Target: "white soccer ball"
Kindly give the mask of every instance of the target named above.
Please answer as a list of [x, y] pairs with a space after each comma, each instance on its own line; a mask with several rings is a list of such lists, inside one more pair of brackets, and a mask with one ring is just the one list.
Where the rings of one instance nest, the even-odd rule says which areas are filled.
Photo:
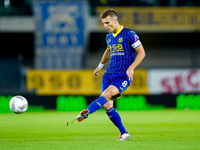
[[28, 103], [26, 99], [22, 96], [16, 96], [12, 97], [9, 104], [10, 106], [11, 111], [17, 114], [20, 114], [26, 111], [28, 107]]

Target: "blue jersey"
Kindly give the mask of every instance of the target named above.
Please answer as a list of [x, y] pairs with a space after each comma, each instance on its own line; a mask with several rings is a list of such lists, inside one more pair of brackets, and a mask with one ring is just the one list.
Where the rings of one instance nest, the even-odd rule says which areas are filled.
[[136, 49], [141, 43], [139, 40], [139, 38], [135, 32], [134, 31], [127, 28], [124, 28], [122, 25], [121, 28], [116, 32], [118, 33], [111, 33], [107, 34], [106, 38], [107, 46], [110, 52], [110, 61], [108, 66], [106, 70], [106, 73], [118, 73], [124, 76], [128, 76], [126, 74], [126, 72], [130, 65], [134, 62], [136, 55], [135, 47]]

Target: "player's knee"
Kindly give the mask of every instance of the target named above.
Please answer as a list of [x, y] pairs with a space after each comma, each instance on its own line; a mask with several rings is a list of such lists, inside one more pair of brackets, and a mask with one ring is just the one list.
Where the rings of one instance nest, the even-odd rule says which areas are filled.
[[111, 99], [113, 96], [113, 92], [111, 91], [105, 91], [102, 95], [106, 97], [107, 99]]
[[112, 100], [116, 100], [117, 98], [121, 97], [121, 94], [119, 93], [115, 94], [117, 93], [110, 92], [106, 92], [102, 94], [104, 96], [108, 99]]
[[108, 101], [104, 106], [105, 109], [107, 110], [113, 107], [113, 101]]

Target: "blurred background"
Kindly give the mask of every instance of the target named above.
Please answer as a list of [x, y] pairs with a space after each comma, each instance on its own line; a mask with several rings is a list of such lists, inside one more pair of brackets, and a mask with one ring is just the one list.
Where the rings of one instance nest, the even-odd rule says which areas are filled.
[[[107, 33], [104, 29], [99, 16], [101, 12], [108, 8], [112, 8], [116, 10], [119, 16], [119, 22], [126, 27], [136, 31], [142, 42], [146, 52], [146, 59], [140, 64], [135, 72], [134, 79], [129, 89], [125, 92], [123, 97], [116, 102], [116, 108], [123, 110], [138, 110], [161, 109], [172, 107], [178, 109], [200, 109], [200, 18], [200, 0], [59, 0], [46, 0], [42, 1], [36, 0], [0, 0], [0, 104], [2, 110], [13, 95], [22, 95], [28, 100], [31, 110], [36, 111], [48, 109], [55, 109], [59, 111], [71, 111], [80, 110], [84, 108], [93, 100], [101, 94], [101, 79], [103, 72], [102, 70], [100, 78], [93, 78], [93, 70], [97, 67], [106, 47], [106, 43], [105, 38]], [[3, 112], [9, 112], [6, 108]]]

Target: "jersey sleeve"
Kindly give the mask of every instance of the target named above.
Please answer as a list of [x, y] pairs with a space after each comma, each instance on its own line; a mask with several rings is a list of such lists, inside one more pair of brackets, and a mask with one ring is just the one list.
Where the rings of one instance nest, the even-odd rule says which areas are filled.
[[141, 45], [142, 44], [139, 39], [138, 35], [132, 30], [129, 30], [128, 32], [128, 36], [127, 36], [129, 41], [134, 49]]

